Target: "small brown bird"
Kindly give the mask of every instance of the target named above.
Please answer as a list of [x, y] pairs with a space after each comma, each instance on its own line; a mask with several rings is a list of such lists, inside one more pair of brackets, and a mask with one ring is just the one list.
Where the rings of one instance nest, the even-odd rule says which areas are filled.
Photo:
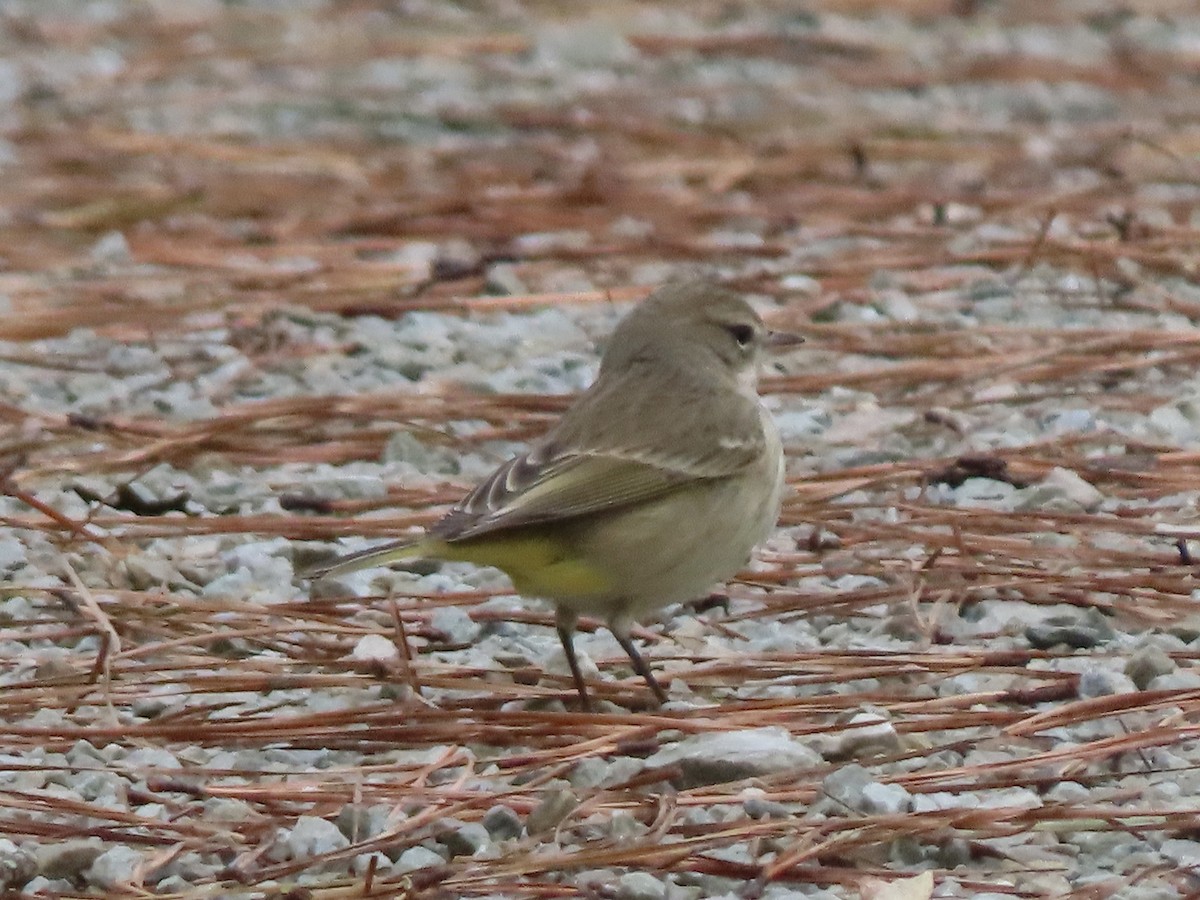
[[588, 693], [572, 643], [578, 614], [601, 615], [660, 704], [667, 696], [631, 640], [631, 624], [666, 604], [698, 598], [746, 565], [753, 547], [769, 534], [777, 521], [784, 485], [784, 459], [778, 432], [757, 394], [757, 371], [764, 348], [799, 343], [795, 335], [769, 333], [757, 313], [742, 297], [716, 284], [696, 281], [666, 285], [653, 293], [619, 323], [604, 354], [597, 379], [566, 412], [554, 428], [526, 452], [504, 463], [417, 541], [391, 543], [344, 557], [306, 574], [315, 578], [418, 556], [468, 562], [503, 569], [520, 594], [553, 602], [557, 628], [582, 706], [589, 709]]

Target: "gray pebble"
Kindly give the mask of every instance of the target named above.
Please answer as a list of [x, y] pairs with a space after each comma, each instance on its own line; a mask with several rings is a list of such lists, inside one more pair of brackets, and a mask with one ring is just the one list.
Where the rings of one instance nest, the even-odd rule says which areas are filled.
[[527, 832], [531, 835], [538, 834], [557, 827], [578, 805], [578, 799], [572, 790], [564, 788], [549, 790], [538, 805], [530, 814], [526, 823]]
[[646, 760], [646, 768], [677, 768], [679, 773], [673, 780], [677, 787], [687, 788], [733, 781], [775, 773], [819, 766], [823, 761], [817, 752], [793, 738], [787, 730], [777, 727], [694, 735], [661, 750]]
[[1035, 509], [1064, 512], [1093, 511], [1101, 505], [1105, 498], [1104, 494], [1072, 470], [1055, 466], [1040, 483], [1021, 491], [1017, 500], [1016, 510], [1028, 510]]
[[1162, 842], [1160, 849], [1162, 855], [1176, 864], [1188, 869], [1195, 869], [1200, 867], [1200, 842], [1183, 839], [1169, 839]]
[[290, 858], [298, 860], [309, 859], [349, 847], [349, 840], [334, 823], [316, 816], [301, 816], [285, 838], [284, 842]]
[[1047, 791], [1045, 797], [1048, 802], [1055, 802], [1072, 804], [1087, 801], [1090, 797], [1092, 792], [1085, 786], [1075, 781], [1065, 781], [1057, 784]]
[[1048, 649], [1060, 644], [1077, 649], [1091, 648], [1111, 640], [1114, 635], [1112, 628], [1103, 615], [1095, 610], [1089, 610], [1086, 616], [1065, 615], [1051, 616], [1040, 622], [1032, 624], [1025, 629], [1025, 637], [1034, 648], [1041, 649]]
[[177, 874], [172, 874], [160, 880], [155, 884], [155, 891], [159, 894], [180, 894], [192, 891], [196, 888], [190, 881]]
[[448, 850], [451, 858], [462, 856], [472, 857], [490, 844], [491, 838], [488, 829], [481, 823], [472, 822], [467, 823], [440, 836], [439, 840]]
[[5, 838], [0, 838], [0, 893], [18, 890], [38, 873], [38, 864], [34, 855]]
[[165, 749], [153, 747], [140, 747], [128, 753], [123, 760], [124, 764], [132, 769], [165, 769], [169, 770], [182, 768], [181, 764], [174, 755]]
[[337, 816], [335, 822], [339, 830], [351, 843], [359, 842], [373, 837], [381, 833], [384, 829], [390, 809], [387, 805], [381, 804], [370, 805], [349, 803], [342, 807]]
[[1136, 684], [1126, 674], [1097, 667], [1091, 667], [1081, 673], [1078, 685], [1078, 693], [1081, 698], [1092, 698], [1122, 693], [1132, 693], [1138, 690]]
[[956, 505], [971, 508], [992, 508], [1004, 510], [1012, 510], [1017, 489], [1011, 484], [986, 478], [974, 477], [967, 479], [953, 491]]
[[635, 871], [622, 875], [618, 880], [616, 894], [617, 900], [664, 900], [667, 894], [667, 886], [657, 878], [647, 872]]
[[[825, 777], [822, 782], [823, 802], [819, 801], [815, 807], [821, 811], [830, 811], [844, 816], [847, 810], [863, 811], [864, 803], [864, 790], [869, 785], [875, 783], [869, 772], [861, 766], [852, 763], [836, 770]], [[834, 805], [830, 808], [828, 801]]]
[[441, 855], [423, 846], [415, 846], [404, 851], [397, 860], [391, 869], [397, 874], [403, 874], [414, 871], [438, 867], [445, 865], [446, 861]]
[[608, 829], [608, 835], [611, 840], [628, 845], [644, 838], [649, 831], [649, 827], [625, 811], [615, 811], [609, 822]]
[[862, 811], [867, 813], [886, 814], [895, 814], [911, 810], [912, 798], [909, 792], [902, 786], [898, 784], [883, 784], [873, 781], [863, 786], [861, 793]]
[[609, 775], [609, 764], [607, 760], [597, 757], [587, 757], [577, 762], [568, 775], [568, 779], [574, 787], [585, 790], [599, 787]]
[[759, 789], [748, 789], [743, 794], [743, 809], [748, 817], [752, 819], [777, 818], [789, 818], [790, 812], [785, 805], [778, 802], [765, 799]]
[[430, 626], [445, 634], [450, 644], [471, 644], [477, 640], [481, 631], [481, 626], [473, 620], [464, 608], [456, 606], [439, 606], [434, 609], [430, 617]]
[[205, 819], [215, 822], [245, 822], [258, 817], [258, 813], [246, 802], [236, 798], [212, 797], [205, 799], [203, 803], [203, 815]]
[[877, 712], [859, 712], [852, 716], [845, 730], [832, 737], [832, 744], [825, 750], [824, 755], [827, 759], [843, 759], [851, 756], [894, 751], [900, 748], [901, 744], [900, 736], [888, 719]]
[[1156, 677], [1173, 672], [1177, 667], [1175, 661], [1160, 646], [1149, 644], [1138, 649], [1125, 665], [1124, 672], [1139, 689], [1145, 690]]
[[173, 566], [165, 559], [145, 554], [132, 554], [124, 559], [124, 568], [131, 587], [136, 590], [152, 590], [167, 587], [177, 587], [182, 584], [183, 580]]
[[385, 463], [406, 463], [425, 473], [445, 475], [458, 475], [460, 468], [457, 453], [450, 448], [432, 444], [427, 444], [410, 431], [400, 430], [392, 434], [385, 445], [381, 459]]
[[522, 823], [519, 816], [509, 807], [504, 805], [497, 805], [490, 808], [482, 819], [482, 823], [492, 838], [497, 841], [512, 840], [520, 837], [523, 829]]
[[125, 236], [119, 231], [114, 230], [106, 233], [97, 240], [89, 250], [89, 255], [93, 262], [101, 264], [111, 264], [116, 265], [129, 263], [132, 259], [131, 249]]
[[1181, 668], [1155, 677], [1147, 684], [1147, 690], [1189, 690], [1200, 689], [1200, 669], [1190, 668]]
[[0, 536], [0, 572], [10, 572], [27, 565], [28, 555], [25, 546], [14, 537], [6, 536]]
[[94, 885], [104, 888], [114, 888], [131, 883], [143, 861], [142, 853], [126, 845], [115, 845], [98, 856], [84, 874], [85, 880]]
[[51, 879], [38, 875], [26, 883], [23, 890], [23, 896], [38, 895], [46, 895], [52, 897], [64, 895], [73, 890], [77, 890], [78, 886], [74, 881], [65, 879]]
[[510, 263], [495, 263], [487, 267], [485, 278], [485, 289], [489, 294], [498, 295], [517, 296], [529, 293], [528, 287], [518, 274], [516, 268]]

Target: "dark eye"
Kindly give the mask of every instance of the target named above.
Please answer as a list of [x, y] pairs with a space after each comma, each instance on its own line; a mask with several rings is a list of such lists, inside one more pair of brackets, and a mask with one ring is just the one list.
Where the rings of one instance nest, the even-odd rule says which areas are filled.
[[728, 331], [740, 347], [744, 348], [750, 345], [754, 338], [754, 330], [752, 326], [740, 324], [726, 326]]

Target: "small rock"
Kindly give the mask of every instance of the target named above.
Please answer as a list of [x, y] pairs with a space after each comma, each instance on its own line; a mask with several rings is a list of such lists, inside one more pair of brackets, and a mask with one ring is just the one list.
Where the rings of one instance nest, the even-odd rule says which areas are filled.
[[368, 662], [390, 662], [398, 659], [400, 654], [394, 641], [380, 634], [368, 634], [360, 638], [349, 656], [354, 660]]
[[1077, 510], [1092, 511], [1099, 507], [1105, 498], [1104, 494], [1072, 470], [1055, 466], [1040, 483], [1022, 492], [1017, 508], [1021, 510], [1034, 509], [1055, 509], [1063, 511], [1073, 511]]
[[969, 508], [990, 508], [1006, 510], [1011, 508], [1017, 489], [1009, 483], [981, 477], [970, 477], [952, 491], [957, 505]]
[[78, 889], [78, 885], [71, 880], [63, 879], [48, 879], [43, 876], [39, 875], [29, 881], [24, 887], [22, 896], [34, 896], [45, 895], [53, 897], [64, 895], [70, 891]]
[[1151, 681], [1158, 676], [1167, 674], [1174, 671], [1177, 667], [1173, 659], [1161, 648], [1152, 644], [1137, 650], [1125, 665], [1124, 672], [1140, 690], [1145, 690]]
[[284, 840], [290, 859], [301, 860], [320, 856], [348, 847], [350, 842], [334, 822], [315, 816], [301, 816]]
[[523, 829], [522, 823], [519, 817], [510, 807], [503, 805], [497, 805], [490, 808], [481, 821], [493, 840], [499, 841], [515, 839], [520, 837]]
[[361, 876], [366, 874], [374, 866], [376, 872], [386, 871], [391, 866], [392, 862], [385, 854], [379, 851], [368, 853], [360, 854], [351, 859], [351, 871], [355, 874]]
[[1147, 690], [1193, 690], [1200, 689], [1200, 670], [1189, 668], [1183, 668], [1154, 677], [1147, 685]]
[[901, 745], [901, 739], [891, 722], [881, 714], [873, 712], [861, 712], [855, 714], [850, 720], [845, 730], [836, 736], [835, 743], [823, 754], [829, 759], [840, 759], [865, 753], [888, 752], [898, 750]]
[[1053, 786], [1044, 796], [1047, 801], [1060, 803], [1073, 804], [1084, 802], [1091, 798], [1091, 791], [1085, 786], [1075, 781], [1063, 781]]
[[862, 811], [867, 813], [888, 814], [896, 814], [911, 810], [912, 796], [903, 786], [896, 784], [883, 784], [872, 781], [863, 787], [861, 792], [862, 804]]
[[587, 790], [601, 786], [609, 773], [609, 764], [607, 760], [596, 757], [588, 757], [578, 761], [567, 776], [573, 787]]
[[385, 828], [391, 808], [385, 804], [370, 805], [349, 803], [340, 810], [335, 822], [342, 834], [352, 843], [372, 838], [382, 833]]
[[1113, 630], [1101, 612], [1093, 609], [1084, 617], [1068, 615], [1050, 616], [1041, 622], [1030, 625], [1025, 630], [1025, 637], [1034, 648], [1047, 649], [1062, 644], [1077, 649], [1091, 648], [1113, 639]]
[[1168, 404], [1154, 409], [1147, 417], [1149, 424], [1158, 432], [1168, 437], [1181, 442], [1191, 441], [1195, 435], [1195, 426], [1176, 405]]
[[128, 241], [120, 231], [113, 230], [100, 237], [92, 246], [89, 251], [89, 255], [93, 262], [104, 264], [122, 264], [130, 262], [132, 258], [131, 250]]
[[564, 230], [559, 231], [528, 233], [516, 236], [510, 245], [513, 252], [522, 257], [543, 257], [565, 252], [584, 250], [591, 244], [591, 235], [585, 230]]
[[0, 837], [0, 893], [18, 890], [38, 873], [38, 864], [34, 855], [20, 848], [10, 840]]
[[1042, 424], [1045, 429], [1056, 434], [1093, 431], [1096, 427], [1095, 415], [1087, 408], [1075, 408], [1058, 411], [1042, 419]]
[[[863, 811], [864, 801], [863, 796], [865, 788], [869, 785], [876, 783], [867, 770], [861, 766], [852, 763], [836, 770], [825, 777], [822, 782], [822, 792], [825, 798], [833, 802], [835, 811], [842, 814], [848, 810]], [[826, 807], [827, 803], [819, 802], [816, 807]]]
[[662, 881], [647, 872], [635, 871], [622, 875], [618, 880], [616, 894], [617, 900], [664, 900], [667, 894], [667, 887]]
[[141, 747], [130, 752], [124, 759], [124, 765], [131, 769], [144, 770], [154, 769], [161, 770], [173, 770], [182, 768], [181, 764], [173, 754], [163, 748], [149, 747]]
[[776, 726], [756, 729], [695, 735], [663, 749], [646, 760], [647, 769], [678, 767], [677, 787], [686, 788], [715, 784], [780, 772], [819, 766], [824, 761], [814, 750], [796, 740], [784, 729]]
[[454, 644], [463, 645], [474, 643], [480, 635], [481, 628], [462, 607], [452, 606], [441, 606], [435, 608], [430, 617], [430, 626], [446, 635], [450, 643]]
[[517, 273], [516, 268], [510, 263], [495, 263], [487, 267], [484, 287], [488, 294], [497, 295], [518, 296], [529, 293], [527, 286]]
[[182, 894], [194, 890], [195, 886], [190, 882], [181, 876], [176, 874], [171, 874], [158, 881], [155, 885], [155, 893], [160, 894]]
[[83, 840], [73, 840], [65, 843], [40, 847], [37, 853], [37, 869], [39, 874], [51, 879], [65, 878], [70, 879], [76, 878], [85, 870], [89, 868], [104, 851], [103, 845], [98, 839], [91, 838]]
[[790, 814], [786, 806], [778, 802], [765, 799], [763, 790], [759, 788], [748, 788], [742, 792], [743, 810], [749, 818], [755, 819], [774, 818], [787, 818]]
[[482, 823], [467, 823], [440, 836], [439, 840], [448, 850], [451, 858], [462, 856], [471, 857], [490, 844], [491, 838], [490, 833]]
[[26, 566], [28, 554], [24, 545], [14, 537], [6, 536], [0, 536], [0, 572], [8, 572]]
[[629, 845], [641, 840], [649, 833], [649, 827], [627, 812], [619, 810], [614, 812], [608, 826], [608, 833], [611, 840]]
[[531, 835], [538, 834], [557, 827], [578, 805], [578, 799], [572, 790], [561, 788], [547, 793], [539, 804], [530, 814], [526, 823], [527, 832]]
[[814, 278], [802, 274], [794, 273], [780, 278], [780, 285], [786, 291], [807, 296], [818, 296], [822, 291], [821, 283]]
[[618, 69], [633, 62], [638, 56], [637, 49], [628, 40], [617, 25], [602, 21], [592, 20], [585, 22], [574, 22], [569, 25], [556, 23], [542, 26], [537, 33], [535, 48], [536, 58], [550, 70], [574, 70], [592, 68], [606, 70]]
[[477, 273], [482, 263], [482, 257], [478, 249], [463, 238], [451, 238], [439, 246], [437, 254], [433, 262], [432, 274], [439, 279], [448, 280], [461, 278]]
[[1170, 839], [1163, 841], [1159, 852], [1165, 857], [1180, 866], [1187, 869], [1194, 869], [1200, 866], [1200, 842], [1182, 839]]
[[142, 854], [130, 847], [123, 845], [115, 845], [98, 856], [84, 874], [85, 880], [94, 885], [109, 889], [130, 884], [137, 875], [137, 871], [143, 861]]
[[1090, 668], [1081, 673], [1078, 685], [1078, 695], [1082, 698], [1091, 698], [1122, 693], [1133, 693], [1139, 689], [1129, 676], [1119, 672], [1115, 672], [1100, 668]]
[[440, 854], [422, 846], [416, 846], [408, 849], [403, 852], [393, 866], [393, 871], [398, 874], [402, 874], [414, 871], [439, 867], [445, 865], [446, 861]]
[[258, 813], [246, 802], [236, 798], [210, 797], [203, 802], [203, 817], [207, 820], [214, 822], [248, 822], [259, 818]]
[[183, 580], [173, 566], [163, 558], [142, 554], [132, 554], [124, 559], [124, 566], [131, 587], [136, 590], [154, 590], [179, 584]]

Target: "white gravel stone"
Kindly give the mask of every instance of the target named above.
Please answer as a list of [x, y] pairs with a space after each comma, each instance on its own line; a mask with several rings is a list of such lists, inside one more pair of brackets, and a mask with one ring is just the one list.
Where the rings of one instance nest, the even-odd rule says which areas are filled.
[[663, 749], [646, 760], [647, 769], [679, 768], [679, 787], [689, 787], [720, 783], [792, 770], [814, 768], [823, 761], [817, 752], [792, 737], [786, 730], [776, 727], [695, 735]]
[[523, 830], [523, 826], [519, 816], [509, 807], [504, 805], [497, 805], [488, 810], [481, 822], [494, 840], [501, 841], [519, 838]]
[[0, 893], [18, 890], [37, 874], [38, 865], [34, 854], [17, 846], [14, 842], [6, 838], [0, 838]]
[[400, 654], [395, 642], [391, 639], [379, 634], [367, 634], [358, 640], [350, 655], [352, 659], [369, 662], [371, 661], [390, 662], [399, 658]]
[[662, 881], [647, 872], [635, 872], [624, 873], [618, 880], [616, 892], [616, 900], [665, 900], [668, 888]]
[[111, 889], [132, 883], [143, 860], [143, 854], [129, 846], [115, 845], [98, 856], [83, 875], [86, 881], [100, 888]]
[[396, 874], [405, 874], [409, 872], [442, 866], [446, 864], [446, 859], [437, 853], [422, 846], [415, 846], [404, 851], [392, 867], [392, 871]]
[[322, 818], [313, 816], [301, 816], [284, 839], [290, 858], [300, 860], [321, 856], [348, 847], [350, 842], [334, 823]]

